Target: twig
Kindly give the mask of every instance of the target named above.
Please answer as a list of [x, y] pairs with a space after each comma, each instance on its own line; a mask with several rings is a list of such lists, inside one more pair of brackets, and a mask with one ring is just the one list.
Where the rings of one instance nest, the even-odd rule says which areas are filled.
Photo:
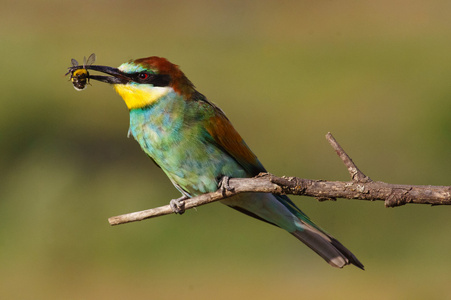
[[365, 183], [366, 182], [371, 182], [372, 180], [362, 172], [360, 171], [352, 160], [338, 143], [329, 131], [326, 135], [326, 138], [330, 144], [332, 146], [347, 168], [350, 174], [353, 181]]
[[[399, 185], [373, 181], [361, 172], [329, 132], [326, 137], [329, 142], [342, 160], [351, 175], [352, 180], [348, 182], [301, 179], [296, 177], [277, 177], [268, 173], [262, 173], [253, 178], [229, 178], [227, 189], [220, 189], [214, 192], [204, 194], [185, 200], [185, 210], [224, 199], [243, 192], [257, 192], [300, 195], [314, 197], [320, 200], [342, 198], [374, 201], [379, 200], [385, 201], [385, 207], [394, 207], [404, 205], [408, 203], [439, 205], [451, 205], [451, 186], [431, 186], [409, 185]], [[130, 213], [109, 218], [108, 220], [111, 225], [116, 225], [143, 220], [173, 213], [171, 206], [167, 205], [143, 211]]]

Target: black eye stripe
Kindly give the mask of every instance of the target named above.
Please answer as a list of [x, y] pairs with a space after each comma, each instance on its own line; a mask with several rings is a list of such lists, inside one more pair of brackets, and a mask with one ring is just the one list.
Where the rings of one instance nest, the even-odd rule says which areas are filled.
[[171, 76], [166, 74], [155, 74], [153, 79], [151, 83], [155, 86], [165, 87], [170, 85], [172, 80]]
[[165, 87], [170, 85], [171, 81], [171, 76], [166, 74], [153, 74], [145, 72], [139, 72], [141, 73], [136, 73], [131, 76], [133, 81], [144, 84], [151, 84], [154, 86], [161, 87]]

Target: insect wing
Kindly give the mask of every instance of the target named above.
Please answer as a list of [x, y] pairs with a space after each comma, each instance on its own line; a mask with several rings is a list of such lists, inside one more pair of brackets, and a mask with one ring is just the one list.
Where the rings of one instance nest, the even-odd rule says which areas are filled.
[[85, 66], [87, 66], [91, 65], [95, 62], [96, 58], [95, 52], [94, 54], [93, 52], [88, 58], [85, 64]]
[[76, 60], [72, 58], [71, 61], [72, 65], [75, 67], [77, 67], [79, 65], [77, 61], [78, 60]]

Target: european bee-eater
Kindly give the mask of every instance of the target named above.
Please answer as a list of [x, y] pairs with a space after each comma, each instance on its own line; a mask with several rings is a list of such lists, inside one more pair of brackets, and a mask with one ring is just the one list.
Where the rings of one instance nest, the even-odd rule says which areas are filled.
[[[175, 212], [181, 212], [182, 200], [204, 193], [216, 191], [223, 177], [252, 177], [266, 170], [235, 129], [222, 110], [197, 91], [192, 83], [176, 65], [163, 58], [156, 56], [128, 61], [117, 68], [87, 64], [85, 68], [101, 72], [111, 76], [89, 75], [93, 79], [112, 84], [117, 92], [125, 101], [130, 113], [130, 132], [144, 151], [166, 174], [177, 189], [182, 193], [182, 197], [171, 201], [171, 206]], [[249, 193], [233, 196], [220, 202], [248, 215], [286, 230], [313, 250], [331, 265], [340, 268], [350, 263], [362, 269], [365, 268], [354, 255], [338, 241], [312, 222], [287, 196], [261, 193]], [[74, 71], [82, 67], [73, 67], [69, 69]]]

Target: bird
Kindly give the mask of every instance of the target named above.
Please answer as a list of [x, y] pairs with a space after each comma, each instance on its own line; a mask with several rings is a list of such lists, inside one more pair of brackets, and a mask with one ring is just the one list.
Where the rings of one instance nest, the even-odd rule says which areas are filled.
[[[139, 144], [144, 152], [159, 166], [182, 196], [169, 202], [174, 213], [184, 213], [184, 200], [204, 193], [216, 191], [225, 178], [238, 178], [253, 177], [266, 170], [256, 156], [250, 149], [222, 110], [196, 89], [194, 85], [181, 70], [179, 66], [158, 55], [125, 62], [117, 68], [98, 65], [83, 66], [88, 69], [100, 72], [107, 75], [89, 75], [90, 79], [112, 84], [115, 90], [123, 99], [129, 111], [130, 119], [129, 132]], [[285, 195], [266, 193], [243, 193], [221, 200], [222, 203], [240, 212], [285, 230], [309, 247], [333, 267], [341, 268], [350, 264], [364, 270], [363, 264], [345, 247], [337, 240], [318, 226]], [[75, 71], [80, 66], [68, 68]]]

